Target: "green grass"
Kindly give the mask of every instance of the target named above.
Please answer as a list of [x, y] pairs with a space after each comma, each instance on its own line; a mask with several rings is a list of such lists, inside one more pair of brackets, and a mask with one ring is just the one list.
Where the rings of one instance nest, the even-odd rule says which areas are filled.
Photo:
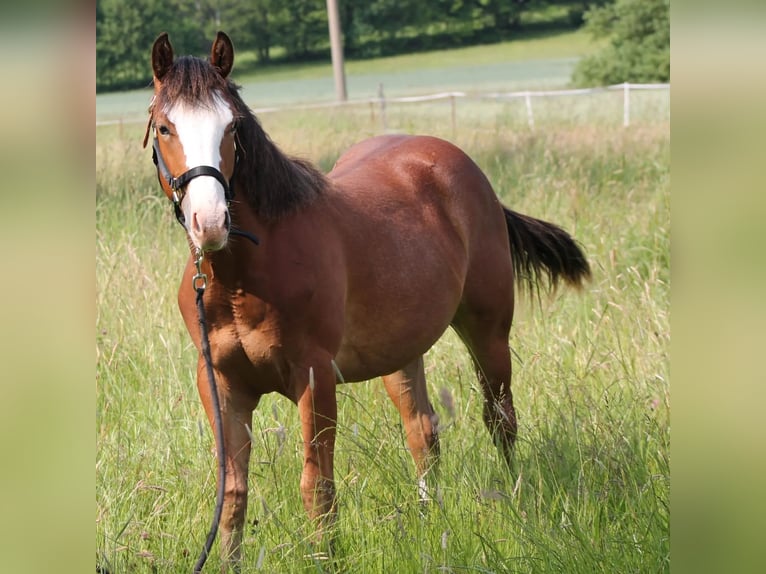
[[[536, 109], [537, 130], [529, 131], [522, 105], [459, 102], [454, 133], [448, 104], [391, 107], [387, 115], [389, 130], [433, 133], [456, 141], [485, 170], [505, 204], [518, 211], [553, 221], [572, 231], [584, 247], [593, 268], [593, 281], [582, 293], [564, 292], [548, 299], [519, 302], [512, 334], [514, 393], [521, 427], [513, 477], [508, 473], [481, 423], [481, 399], [467, 353], [450, 332], [426, 356], [429, 393], [442, 421], [439, 500], [423, 515], [417, 500], [414, 472], [397, 414], [379, 381], [340, 387], [336, 475], [340, 504], [337, 557], [334, 564], [307, 559], [310, 530], [298, 491], [302, 453], [297, 411], [286, 399], [267, 395], [256, 412], [243, 572], [669, 572], [669, 295], [670, 291], [669, 130], [666, 94], [644, 94], [635, 107], [635, 125], [622, 129], [619, 100], [572, 101], [569, 114], [558, 104]], [[143, 125], [97, 128], [97, 277], [97, 364], [96, 559], [115, 573], [188, 572], [202, 546], [215, 503], [213, 440], [195, 390], [195, 353], [176, 307], [176, 291], [187, 252], [185, 238], [157, 184], [149, 152], [140, 148]], [[355, 109], [263, 115], [264, 126], [286, 151], [309, 157], [327, 169], [347, 145], [381, 130], [380, 113]], [[206, 571], [217, 571], [217, 556], [211, 558]], [[452, 412], [439, 398], [452, 396]]]
[[[521, 33], [511, 41], [445, 50], [438, 50], [371, 59], [354, 60], [350, 59], [346, 61], [347, 74], [387, 74], [422, 70], [432, 68], [449, 68], [457, 66], [479, 66], [511, 61], [523, 61], [579, 57], [593, 51], [593, 43], [587, 34], [580, 30], [573, 31], [542, 33]], [[306, 79], [322, 77], [333, 74], [330, 62], [323, 63], [285, 64], [261, 66], [257, 65], [254, 53], [243, 53], [236, 63], [243, 72], [236, 80], [242, 83], [289, 79]]]

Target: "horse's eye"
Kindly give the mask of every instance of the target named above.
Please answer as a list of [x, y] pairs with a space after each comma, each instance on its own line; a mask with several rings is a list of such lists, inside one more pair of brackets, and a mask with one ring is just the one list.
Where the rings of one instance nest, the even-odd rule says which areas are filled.
[[162, 125], [158, 127], [158, 129], [159, 133], [163, 135], [169, 135], [170, 133], [170, 131], [168, 127], [164, 125]]

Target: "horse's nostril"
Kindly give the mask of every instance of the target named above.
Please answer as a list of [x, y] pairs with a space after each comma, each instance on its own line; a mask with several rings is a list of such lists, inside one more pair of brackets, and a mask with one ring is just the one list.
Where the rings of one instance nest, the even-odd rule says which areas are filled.
[[230, 215], [228, 211], [226, 211], [225, 216], [224, 227], [227, 232], [230, 230], [231, 222]]
[[199, 233], [202, 231], [201, 227], [200, 227], [197, 215], [197, 213], [193, 213], [192, 216], [192, 227], [194, 231], [194, 232]]

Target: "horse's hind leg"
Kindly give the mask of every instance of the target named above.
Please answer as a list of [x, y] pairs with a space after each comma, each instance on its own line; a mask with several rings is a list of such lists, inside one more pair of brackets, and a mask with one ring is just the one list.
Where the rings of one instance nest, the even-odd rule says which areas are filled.
[[421, 356], [400, 370], [382, 378], [389, 396], [400, 413], [405, 431], [407, 443], [416, 466], [419, 482], [419, 492], [421, 500], [427, 500], [426, 476], [433, 467], [438, 457], [439, 447], [437, 431], [437, 417], [428, 399], [424, 371], [423, 357]]
[[498, 448], [511, 469], [513, 448], [517, 433], [517, 423], [511, 389], [511, 360], [508, 338], [512, 316], [512, 302], [511, 307], [504, 312], [496, 310], [492, 313], [483, 314], [464, 311], [454, 323], [454, 327], [471, 352], [476, 372], [484, 395], [483, 420]]

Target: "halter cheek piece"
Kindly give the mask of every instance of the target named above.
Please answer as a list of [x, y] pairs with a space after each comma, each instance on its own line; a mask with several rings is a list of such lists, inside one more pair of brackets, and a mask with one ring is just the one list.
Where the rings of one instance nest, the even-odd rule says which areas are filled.
[[[205, 165], [193, 167], [177, 177], [173, 177], [165, 163], [159, 148], [158, 139], [155, 132], [152, 145], [153, 149], [152, 159], [158, 171], [158, 177], [165, 179], [172, 191], [172, 199], [177, 220], [185, 228], [185, 219], [181, 207], [181, 203], [185, 195], [187, 184], [193, 179], [200, 176], [210, 176], [215, 178], [223, 187], [228, 205], [234, 197], [233, 176], [231, 182], [228, 182], [222, 172], [214, 167]], [[238, 161], [238, 154], [235, 149], [235, 171]]]

